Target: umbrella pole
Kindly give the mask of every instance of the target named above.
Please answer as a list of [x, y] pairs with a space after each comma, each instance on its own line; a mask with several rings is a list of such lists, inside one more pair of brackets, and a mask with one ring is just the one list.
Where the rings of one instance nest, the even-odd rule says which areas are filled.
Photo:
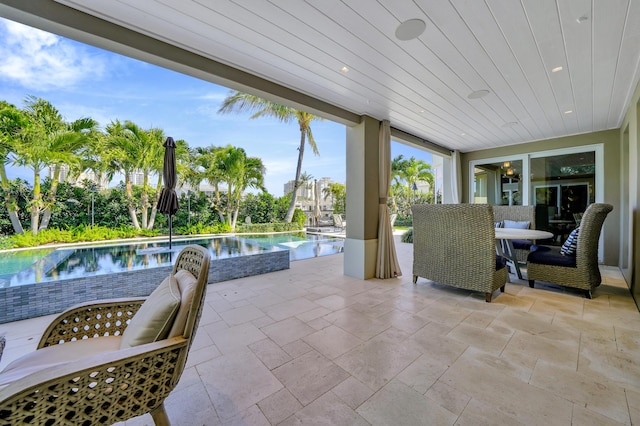
[[169, 215], [169, 242], [170, 258], [170, 262], [172, 262], [172, 215]]

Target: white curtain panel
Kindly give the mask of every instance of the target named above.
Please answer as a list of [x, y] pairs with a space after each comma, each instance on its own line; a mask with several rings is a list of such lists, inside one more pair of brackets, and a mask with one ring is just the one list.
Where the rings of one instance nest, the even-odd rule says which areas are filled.
[[451, 183], [452, 203], [457, 204], [461, 203], [462, 182], [460, 153], [457, 149], [452, 152], [451, 163], [452, 161], [451, 174]]
[[403, 275], [402, 274], [397, 257], [390, 218], [389, 210], [387, 204], [387, 197], [390, 189], [391, 179], [390, 125], [389, 120], [385, 120], [380, 124], [379, 141], [379, 207], [378, 246], [376, 268], [376, 277], [384, 279]]

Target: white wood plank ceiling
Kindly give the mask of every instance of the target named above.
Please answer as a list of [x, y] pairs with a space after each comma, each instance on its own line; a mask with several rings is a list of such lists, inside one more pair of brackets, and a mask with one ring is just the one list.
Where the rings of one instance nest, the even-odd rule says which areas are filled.
[[[394, 127], [454, 150], [468, 151], [619, 127], [639, 78], [640, 40], [640, 0], [270, 0], [59, 0], [66, 5], [278, 83], [350, 111], [392, 121]], [[424, 20], [427, 29], [417, 38], [403, 41], [394, 36], [399, 24], [410, 19]], [[490, 91], [485, 97], [471, 99], [467, 96], [478, 89]]]

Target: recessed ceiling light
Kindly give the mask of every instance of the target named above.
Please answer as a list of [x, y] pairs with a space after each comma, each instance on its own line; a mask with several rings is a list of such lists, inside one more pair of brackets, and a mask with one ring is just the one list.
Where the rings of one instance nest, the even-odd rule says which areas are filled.
[[349, 72], [349, 68], [345, 66], [344, 66], [339, 70], [343, 73], [345, 73]]
[[395, 32], [396, 38], [403, 41], [410, 40], [419, 37], [424, 31], [426, 27], [426, 23], [420, 19], [411, 19], [401, 23], [397, 28]]
[[557, 67], [556, 67], [551, 70], [552, 73], [555, 73], [563, 70], [563, 67], [561, 66]]
[[461, 136], [465, 136], [467, 134], [465, 133], [461, 133]]
[[418, 112], [423, 113], [426, 111], [423, 109], [422, 109]]
[[583, 23], [589, 20], [589, 17], [587, 15], [583, 15], [579, 17], [575, 20], [579, 23]]
[[489, 94], [491, 92], [488, 90], [482, 89], [484, 90], [477, 90], [471, 93], [467, 96], [470, 99], [478, 99], [483, 97]]
[[573, 113], [573, 110], [568, 110], [564, 111], [564, 114], [568, 114]]

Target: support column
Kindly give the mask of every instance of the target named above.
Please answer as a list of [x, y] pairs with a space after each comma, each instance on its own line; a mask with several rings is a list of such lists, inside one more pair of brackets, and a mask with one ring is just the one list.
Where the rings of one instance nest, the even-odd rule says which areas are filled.
[[377, 251], [378, 207], [379, 149], [379, 121], [364, 115], [359, 125], [347, 127], [346, 138], [346, 180], [347, 184], [346, 215], [347, 222], [344, 255], [344, 274], [355, 278], [366, 279], [375, 277]]

